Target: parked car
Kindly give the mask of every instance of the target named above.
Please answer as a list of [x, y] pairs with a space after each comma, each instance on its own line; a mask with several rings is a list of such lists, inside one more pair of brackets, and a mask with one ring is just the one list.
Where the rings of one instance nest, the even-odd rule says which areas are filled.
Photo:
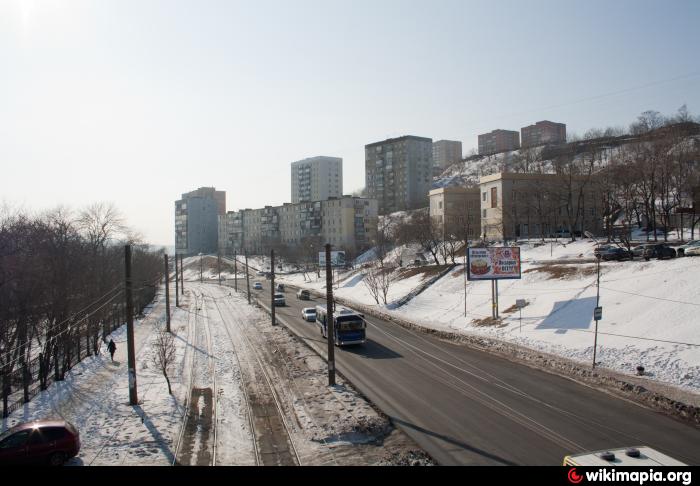
[[653, 244], [642, 244], [632, 248], [632, 253], [634, 258], [642, 258], [644, 257], [644, 253], [647, 248], [652, 247], [655, 245]]
[[700, 240], [692, 240], [685, 244], [680, 246], [676, 249], [677, 255], [679, 257], [685, 256], [685, 253], [688, 249], [696, 247], [700, 247]]
[[615, 261], [632, 260], [633, 256], [632, 252], [622, 248], [616, 246], [612, 246], [600, 252], [600, 256], [604, 261], [617, 260]]
[[613, 245], [598, 245], [594, 250], [594, 254], [596, 258], [600, 258], [602, 254], [606, 253], [607, 252], [616, 247]]
[[276, 286], [276, 291], [280, 292], [284, 292], [285, 289], [284, 284], [280, 283], [279, 282]]
[[302, 317], [305, 321], [314, 322], [316, 319], [316, 311], [314, 307], [308, 307], [302, 309]]
[[648, 261], [652, 258], [664, 259], [665, 258], [676, 258], [676, 251], [672, 248], [667, 245], [663, 244], [654, 244], [644, 250], [644, 259]]
[[274, 296], [274, 305], [277, 306], [285, 306], [285, 299], [284, 294], [280, 293], [275, 293]]
[[77, 455], [80, 449], [80, 439], [78, 430], [70, 423], [64, 420], [38, 420], [17, 425], [0, 434], [0, 465], [30, 464], [35, 463], [56, 466], [62, 465], [69, 459]]
[[255, 282], [254, 285], [254, 290], [263, 290], [263, 287], [261, 282]]
[[297, 293], [296, 295], [298, 300], [310, 300], [310, 291], [305, 289], [300, 289]]
[[260, 270], [255, 273], [259, 276], [264, 276], [265, 274], [265, 272], [261, 270]]
[[700, 245], [696, 246], [694, 246], [689, 248], [685, 250], [684, 255], [685, 256], [700, 256]]

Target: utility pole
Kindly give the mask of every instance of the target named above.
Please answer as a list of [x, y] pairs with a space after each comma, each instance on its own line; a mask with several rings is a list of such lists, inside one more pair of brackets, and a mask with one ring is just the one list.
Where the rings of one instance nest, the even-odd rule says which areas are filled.
[[217, 257], [218, 271], [218, 275], [219, 285], [221, 285], [221, 255], [219, 250]]
[[602, 257], [599, 252], [597, 260], [597, 287], [596, 308], [594, 312], [595, 324], [594, 347], [592, 368], [595, 368], [596, 361], [597, 341], [597, 337], [599, 317], [598, 313], [600, 308], [599, 304], [599, 300], [600, 294], [599, 295], [600, 269], [600, 261]]
[[138, 405], [137, 384], [135, 360], [133, 318], [133, 305], [131, 269], [132, 251], [131, 245], [125, 245], [125, 284], [127, 324], [127, 339], [128, 369], [129, 389], [130, 405]]
[[176, 304], [176, 308], [179, 307], [179, 281], [178, 262], [178, 258], [176, 253], [175, 255], [175, 259], [174, 263], [175, 269], [175, 280], [176, 292], [175, 296]]
[[328, 353], [328, 378], [329, 386], [335, 386], [335, 371], [334, 348], [334, 335], [335, 331], [334, 326], [335, 321], [333, 311], [333, 294], [332, 283], [333, 277], [331, 269], [331, 244], [325, 244], [326, 262], [326, 296], [327, 300], [326, 307], [327, 309], [326, 322]]
[[164, 254], [165, 274], [165, 286], [166, 308], [166, 318], [167, 332], [171, 332], [170, 326], [171, 324], [170, 308], [169, 285], [169, 270], [168, 257], [167, 253]]
[[234, 253], [234, 276], [235, 288], [235, 292], [238, 292], [237, 283], [237, 255], [235, 251]]
[[183, 296], [184, 296], [184, 262], [183, 264], [184, 257], [182, 254], [180, 257], [180, 267], [181, 289], [180, 289]]
[[250, 306], [251, 301], [250, 297], [249, 276], [249, 269], [248, 264], [247, 253], [246, 251], [244, 255], [245, 259], [245, 265], [246, 277], [247, 297], [248, 303]]
[[275, 250], [271, 249], [271, 307], [271, 325], [274, 326], [276, 325], [275, 292], [275, 270], [274, 255], [274, 251]]

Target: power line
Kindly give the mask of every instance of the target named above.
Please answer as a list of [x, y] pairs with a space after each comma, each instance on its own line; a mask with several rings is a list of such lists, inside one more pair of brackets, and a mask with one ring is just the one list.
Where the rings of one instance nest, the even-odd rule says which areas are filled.
[[615, 292], [623, 293], [635, 296], [648, 298], [651, 299], [670, 302], [689, 305], [696, 306], [700, 307], [700, 303], [689, 302], [669, 299], [641, 294], [630, 292], [610, 288], [602, 287], [599, 288]]

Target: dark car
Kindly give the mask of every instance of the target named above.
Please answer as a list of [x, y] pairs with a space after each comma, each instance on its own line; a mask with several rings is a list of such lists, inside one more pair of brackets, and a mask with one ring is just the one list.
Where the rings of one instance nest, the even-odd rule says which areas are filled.
[[23, 423], [9, 429], [0, 435], [0, 465], [29, 464], [35, 463], [57, 466], [64, 464], [66, 460], [77, 455], [80, 449], [79, 431], [68, 421], [58, 420], [40, 420], [32, 422]]
[[311, 294], [310, 296], [310, 291], [305, 289], [301, 289], [296, 293], [297, 299], [304, 300], [310, 300]]
[[646, 249], [654, 246], [654, 244], [642, 244], [632, 248], [632, 253], [634, 258], [640, 258], [644, 257], [644, 253]]
[[652, 258], [664, 259], [665, 258], [676, 258], [676, 250], [664, 244], [655, 244], [648, 247], [644, 249], [644, 259], [648, 261]]
[[620, 247], [609, 247], [599, 253], [601, 259], [607, 261], [614, 260], [618, 261], [629, 260], [633, 258], [632, 252]]

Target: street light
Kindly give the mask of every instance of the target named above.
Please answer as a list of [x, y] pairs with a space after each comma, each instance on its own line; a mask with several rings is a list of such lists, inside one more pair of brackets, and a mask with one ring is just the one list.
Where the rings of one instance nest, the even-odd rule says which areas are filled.
[[[597, 341], [598, 322], [602, 315], [602, 310], [599, 305], [599, 300], [600, 296], [599, 292], [600, 274], [600, 261], [602, 256], [599, 250], [596, 255], [597, 261], [597, 290], [596, 307], [594, 311], [595, 329], [594, 346], [593, 355], [593, 359], [592, 368], [595, 368], [596, 361]], [[594, 240], [596, 243], [598, 250], [600, 249], [600, 244], [593, 234], [587, 231], [583, 233], [587, 237]]]

